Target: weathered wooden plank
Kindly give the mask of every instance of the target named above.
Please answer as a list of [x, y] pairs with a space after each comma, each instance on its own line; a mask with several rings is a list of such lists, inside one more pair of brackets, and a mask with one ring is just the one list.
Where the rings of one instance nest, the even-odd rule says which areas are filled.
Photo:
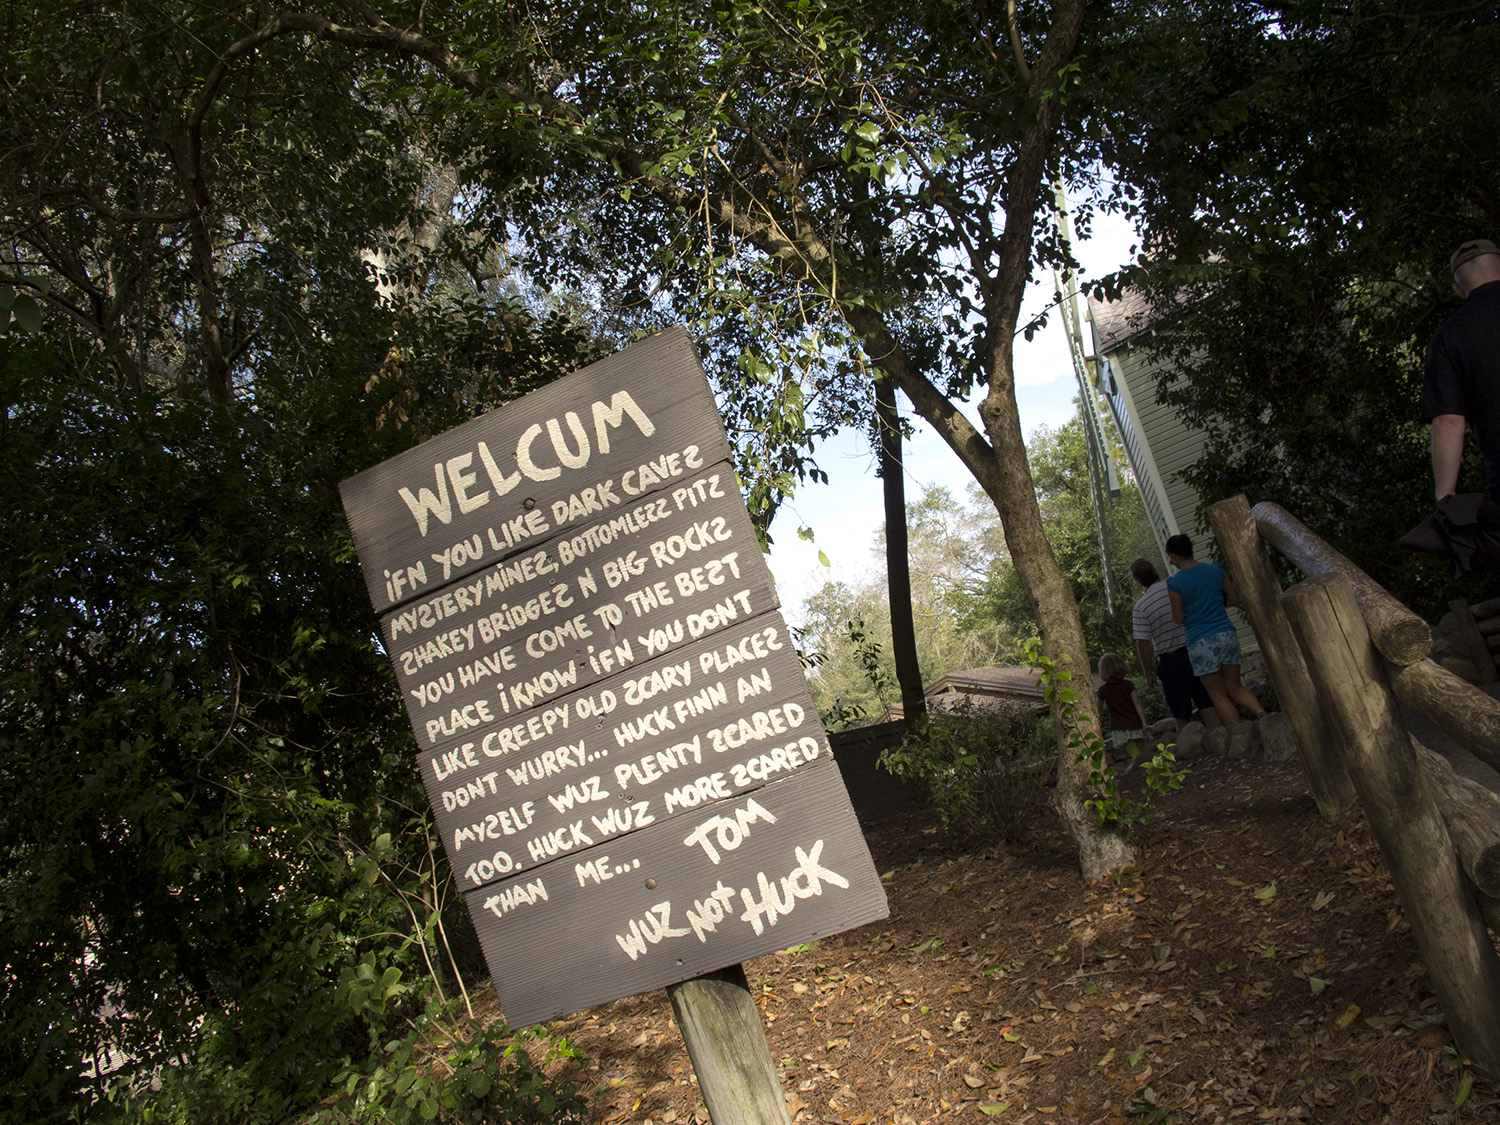
[[827, 739], [811, 701], [793, 643], [778, 613], [769, 613], [664, 658], [642, 664], [533, 713], [529, 721], [503, 720], [446, 752], [422, 755], [419, 761], [438, 826], [461, 889], [467, 890], [718, 800], [722, 800], [830, 758]]
[[1341, 761], [1316, 690], [1281, 603], [1281, 586], [1266, 552], [1245, 496], [1239, 496], [1211, 505], [1207, 514], [1240, 594], [1240, 606], [1254, 630], [1283, 711], [1288, 717], [1319, 813], [1327, 820], [1337, 820], [1347, 811], [1357, 794]]
[[1336, 734], [1348, 773], [1354, 781], [1413, 930], [1413, 934], [1459, 1048], [1491, 1073], [1500, 1073], [1500, 965], [1408, 732], [1404, 727], [1365, 622], [1346, 578], [1330, 573], [1312, 578], [1285, 593], [1286, 610]]
[[372, 603], [380, 613], [510, 556], [533, 550], [540, 541], [611, 511], [633, 507], [654, 492], [681, 486], [705, 467], [730, 458], [729, 444], [691, 339], [681, 327], [672, 328], [445, 433], [343, 482], [341, 492]]
[[471, 736], [486, 714], [502, 725], [566, 692], [581, 690], [621, 669], [663, 654], [777, 606], [776, 592], [727, 462], [678, 489], [681, 509], [670, 493], [641, 506], [651, 511], [637, 523], [621, 516], [592, 525], [574, 536], [556, 538], [531, 552], [477, 572], [432, 596], [385, 614], [380, 625], [420, 747], [427, 751]]
[[1428, 656], [1432, 647], [1431, 627], [1344, 556], [1277, 504], [1262, 501], [1252, 509], [1261, 537], [1284, 554], [1306, 575], [1340, 574], [1349, 581], [1376, 647], [1385, 658], [1398, 665], [1411, 664]]
[[626, 838], [573, 854], [466, 895], [507, 1021], [517, 1027], [689, 979], [735, 963], [883, 918], [887, 913], [886, 899], [831, 758], [789, 778], [689, 815], [652, 825]]

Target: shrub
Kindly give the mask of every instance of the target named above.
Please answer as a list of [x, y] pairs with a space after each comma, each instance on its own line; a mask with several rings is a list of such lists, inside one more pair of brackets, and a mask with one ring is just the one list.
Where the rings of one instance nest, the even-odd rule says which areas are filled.
[[1049, 745], [1039, 757], [1036, 753], [1038, 719], [1025, 707], [1009, 705], [980, 709], [966, 699], [951, 711], [933, 711], [898, 745], [881, 754], [881, 764], [932, 802], [944, 824], [966, 836], [1003, 840], [1013, 838], [1040, 783], [1035, 763], [1053, 752]]

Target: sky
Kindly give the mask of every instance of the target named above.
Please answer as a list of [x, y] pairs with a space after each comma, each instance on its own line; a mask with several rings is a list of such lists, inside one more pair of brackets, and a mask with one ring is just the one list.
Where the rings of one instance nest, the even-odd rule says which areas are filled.
[[[874, 553], [884, 520], [882, 490], [868, 442], [862, 433], [846, 432], [817, 448], [816, 463], [829, 475], [829, 484], [804, 482], [770, 527], [774, 543], [768, 561], [782, 604], [782, 614], [793, 624], [803, 623], [802, 603], [828, 581], [858, 582], [883, 573], [883, 560]], [[1069, 355], [1063, 319], [1054, 315], [1030, 341], [1018, 335], [1015, 345], [1017, 397], [1023, 433], [1028, 437], [1041, 426], [1057, 428], [1076, 413], [1077, 384]], [[962, 499], [972, 477], [944, 442], [901, 399], [903, 416], [914, 423], [915, 433], [904, 445], [907, 502], [916, 500], [928, 484], [941, 484]], [[1074, 244], [1084, 280], [1100, 277], [1128, 262], [1137, 237], [1126, 221], [1112, 216], [1095, 217], [1091, 239]], [[1049, 270], [1029, 286], [1020, 318], [1021, 325], [1055, 300], [1053, 279]], [[816, 538], [810, 543], [797, 537], [798, 527], [811, 527]], [[982, 430], [972, 402], [963, 411], [970, 421]], [[819, 559], [820, 552], [829, 560], [825, 567]]]

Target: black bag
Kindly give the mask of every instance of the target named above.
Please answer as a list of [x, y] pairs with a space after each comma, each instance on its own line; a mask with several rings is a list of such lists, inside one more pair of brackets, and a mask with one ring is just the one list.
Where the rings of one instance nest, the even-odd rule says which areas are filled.
[[1500, 569], [1500, 505], [1481, 493], [1467, 493], [1448, 496], [1439, 501], [1436, 512], [1401, 538], [1400, 544], [1411, 549], [1446, 556], [1452, 558], [1455, 578], [1486, 569]]

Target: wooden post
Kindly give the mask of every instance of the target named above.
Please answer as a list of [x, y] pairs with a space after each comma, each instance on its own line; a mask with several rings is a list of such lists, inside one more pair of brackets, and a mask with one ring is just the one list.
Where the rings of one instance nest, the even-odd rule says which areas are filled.
[[1457, 774], [1450, 762], [1413, 738], [1426, 777], [1462, 866], [1477, 890], [1490, 897], [1500, 896], [1500, 822], [1495, 815], [1500, 796], [1476, 782]]
[[1458, 1047], [1490, 1074], [1500, 1074], [1500, 963], [1468, 886], [1443, 820], [1427, 784], [1349, 583], [1341, 575], [1322, 575], [1291, 588], [1284, 597], [1286, 612], [1306, 655], [1308, 667], [1325, 705], [1348, 771], [1357, 788], [1413, 930], [1414, 936]]
[[668, 994], [707, 1108], [714, 1125], [790, 1125], [785, 1096], [742, 965], [738, 964], [667, 987]]
[[1500, 773], [1500, 702], [1429, 659], [1405, 667], [1388, 669], [1391, 684], [1399, 698], [1488, 766]]
[[1257, 530], [1248, 503], [1243, 495], [1211, 505], [1207, 514], [1241, 597], [1239, 602], [1257, 637], [1281, 707], [1292, 729], [1317, 807], [1325, 819], [1338, 820], [1357, 797], [1354, 785], [1345, 770], [1302, 655], [1282, 607], [1280, 585]]
[[1334, 573], [1343, 575], [1350, 584], [1375, 646], [1386, 659], [1397, 665], [1408, 665], [1429, 656], [1432, 646], [1431, 627], [1339, 552], [1278, 505], [1262, 501], [1252, 509], [1261, 537], [1284, 554], [1309, 577]]

